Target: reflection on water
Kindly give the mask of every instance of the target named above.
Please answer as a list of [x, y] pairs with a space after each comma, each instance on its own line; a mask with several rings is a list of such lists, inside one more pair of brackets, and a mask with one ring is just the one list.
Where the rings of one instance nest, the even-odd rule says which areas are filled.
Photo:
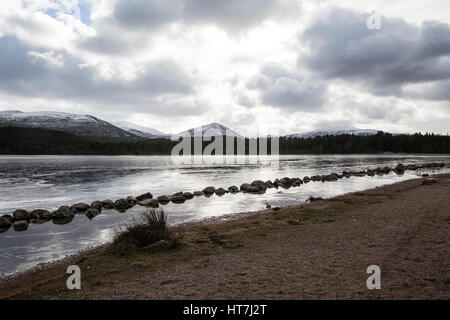
[[[281, 156], [278, 166], [268, 160], [257, 164], [242, 164], [224, 165], [220, 164], [176, 165], [166, 156], [139, 157], [127, 156], [69, 156], [0, 156], [0, 214], [9, 213], [20, 208], [31, 210], [39, 208], [55, 211], [60, 205], [108, 199], [114, 200], [131, 195], [135, 196], [150, 191], [155, 196], [183, 191], [201, 190], [208, 185], [226, 188], [259, 179], [264, 181], [287, 176], [300, 177], [350, 170], [362, 170], [386, 165], [392, 167], [401, 162], [407, 164], [434, 162], [450, 163], [450, 156], [366, 155], [305, 156]], [[23, 270], [45, 261], [59, 258], [85, 248], [110, 241], [116, 229], [137, 215], [142, 208], [137, 206], [123, 214], [113, 210], [103, 210], [102, 214], [89, 221], [84, 215], [77, 215], [69, 224], [55, 224], [51, 222], [30, 225], [27, 231], [17, 233], [11, 228], [0, 235], [0, 274]], [[407, 171], [402, 177], [393, 173], [383, 176], [346, 178], [333, 182], [311, 182], [295, 188], [285, 189], [269, 189], [264, 195], [244, 194], [226, 194], [222, 196], [197, 197], [182, 204], [170, 204], [162, 206], [168, 215], [171, 224], [223, 214], [264, 209], [267, 203], [276, 206], [295, 204], [305, 201], [309, 196], [330, 197], [415, 177], [422, 172]], [[445, 172], [450, 170], [446, 168], [434, 172]]]

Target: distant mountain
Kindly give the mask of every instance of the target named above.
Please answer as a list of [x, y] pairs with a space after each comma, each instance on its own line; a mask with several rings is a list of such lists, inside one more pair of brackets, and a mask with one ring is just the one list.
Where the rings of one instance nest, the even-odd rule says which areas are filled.
[[201, 136], [208, 137], [217, 135], [226, 136], [238, 137], [242, 138], [244, 137], [235, 131], [227, 127], [217, 123], [209, 123], [211, 124], [204, 125], [200, 127], [190, 129], [179, 133], [177, 136], [183, 136], [181, 137], [190, 136]]
[[8, 110], [6, 111], [0, 111], [0, 127], [22, 127], [48, 129], [61, 131], [82, 137], [99, 138], [103, 140], [132, 140], [139, 139], [136, 135], [132, 134], [113, 125], [90, 115], [82, 115], [69, 113], [48, 111], [38, 112], [24, 112], [17, 110]]
[[127, 121], [112, 121], [111, 123], [116, 126], [130, 133], [140, 137], [153, 139], [156, 138], [168, 138], [171, 136], [167, 134], [158, 130], [152, 128], [141, 126], [135, 124]]
[[360, 136], [366, 136], [373, 135], [377, 134], [378, 130], [370, 129], [343, 128], [334, 128], [332, 129], [321, 129], [303, 133], [298, 133], [286, 135], [287, 138], [313, 138], [319, 136], [325, 136], [327, 135], [334, 136], [346, 134]]
[[257, 138], [262, 136], [264, 135], [261, 135], [256, 132], [250, 131], [245, 129], [237, 128], [236, 127], [235, 132], [246, 138], [253, 139], [253, 138]]

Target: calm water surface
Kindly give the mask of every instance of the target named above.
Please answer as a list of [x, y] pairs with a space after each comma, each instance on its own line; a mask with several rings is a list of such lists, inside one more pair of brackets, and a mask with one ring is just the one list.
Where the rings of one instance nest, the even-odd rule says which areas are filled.
[[[229, 165], [217, 164], [175, 165], [168, 156], [113, 156], [0, 156], [0, 214], [9, 213], [20, 208], [32, 210], [38, 208], [56, 210], [60, 205], [108, 199], [114, 200], [131, 195], [135, 196], [150, 191], [155, 196], [183, 191], [195, 191], [211, 185], [226, 188], [255, 180], [272, 180], [286, 176], [301, 177], [350, 170], [361, 170], [385, 165], [394, 166], [400, 162], [406, 164], [432, 162], [443, 162], [450, 165], [450, 156], [384, 155], [340, 155], [325, 156], [303, 155], [299, 156], [281, 156], [277, 166], [273, 161], [264, 161], [257, 164], [239, 164]], [[89, 221], [83, 214], [76, 215], [72, 222], [64, 225], [57, 225], [50, 222], [42, 224], [30, 224], [27, 231], [17, 232], [11, 229], [0, 234], [0, 275], [27, 269], [39, 263], [60, 258], [91, 246], [95, 246], [111, 240], [116, 229], [138, 216], [142, 207], [136, 206], [125, 213], [120, 213], [114, 210], [103, 210], [102, 214]], [[162, 206], [169, 217], [169, 223], [174, 224], [207, 217], [246, 211], [254, 211], [264, 209], [267, 203], [276, 206], [290, 205], [303, 202], [310, 196], [330, 197], [416, 177], [426, 170], [408, 171], [401, 177], [393, 173], [385, 176], [344, 178], [335, 182], [311, 182], [295, 188], [285, 189], [270, 189], [263, 195], [241, 194], [226, 194], [221, 197], [215, 195], [210, 198], [197, 197], [182, 204], [170, 204]], [[428, 172], [450, 172], [447, 168]]]

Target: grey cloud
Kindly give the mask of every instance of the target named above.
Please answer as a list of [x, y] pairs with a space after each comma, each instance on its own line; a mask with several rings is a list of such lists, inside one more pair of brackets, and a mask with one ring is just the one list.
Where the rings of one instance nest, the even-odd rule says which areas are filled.
[[240, 0], [229, 0], [225, 1], [221, 0], [211, 0], [207, 1], [201, 0], [185, 0], [185, 6], [184, 19], [190, 22], [208, 22], [213, 23], [230, 30], [236, 31], [257, 24], [269, 16], [273, 10], [277, 9], [277, 1], [269, 0], [248, 0], [244, 1]]
[[263, 100], [264, 104], [276, 107], [283, 107], [298, 111], [318, 111], [325, 101], [325, 94], [326, 88], [324, 85], [307, 83], [303, 81], [299, 81], [295, 79], [282, 77], [282, 78], [276, 79], [271, 87], [263, 92]]
[[405, 107], [398, 106], [395, 100], [387, 101], [377, 104], [369, 102], [359, 103], [352, 103], [353, 116], [357, 111], [359, 119], [366, 119], [370, 121], [377, 120], [381, 120], [388, 121], [392, 123], [396, 123], [404, 119], [410, 119], [415, 111], [411, 106]]
[[259, 23], [269, 17], [276, 17], [283, 14], [295, 14], [298, 7], [296, 1], [282, 0], [248, 0], [244, 1], [240, 0], [174, 0], [170, 1], [158, 0], [120, 0], [115, 4], [113, 15], [118, 24], [127, 28], [144, 28], [150, 30], [174, 22], [182, 22], [190, 24], [207, 23], [214, 24], [227, 30], [236, 32], [252, 26]]
[[267, 19], [277, 19], [281, 17], [285, 20], [290, 17], [299, 18], [299, 2], [290, 0], [173, 0], [169, 1], [161, 0], [116, 0], [111, 15], [94, 20], [93, 24], [96, 30], [96, 34], [81, 41], [78, 45], [81, 49], [111, 55], [121, 55], [126, 54], [129, 48], [142, 48], [150, 45], [153, 35], [168, 25], [175, 23], [182, 24], [187, 27], [203, 25], [214, 25], [219, 27], [231, 34], [239, 33], [259, 24]]
[[365, 26], [368, 15], [344, 9], [335, 9], [325, 16], [319, 19], [302, 34], [301, 41], [305, 41], [309, 49], [307, 54], [300, 55], [299, 60], [300, 64], [307, 67], [325, 80], [338, 78], [361, 84], [377, 95], [386, 95], [405, 96], [403, 85], [421, 83], [450, 79], [450, 25], [432, 21], [424, 22], [420, 27], [410, 24], [403, 20], [385, 17], [381, 18], [381, 30], [370, 30]]
[[164, 24], [169, 23], [177, 19], [181, 16], [183, 9], [183, 2], [179, 0], [165, 1], [167, 0], [121, 0], [116, 3], [113, 14], [119, 24], [125, 26], [132, 28], [139, 28], [143, 27], [148, 28], [154, 28]]
[[[32, 97], [56, 99], [63, 99], [97, 105], [102, 108], [126, 107], [129, 111], [138, 110], [145, 110], [149, 113], [170, 112], [170, 108], [177, 109], [177, 105], [171, 101], [178, 101], [181, 97], [189, 97], [194, 93], [191, 85], [192, 81], [186, 73], [176, 64], [167, 60], [150, 62], [142, 66], [141, 72], [134, 80], [128, 81], [115, 77], [108, 79], [102, 79], [92, 67], [81, 67], [82, 62], [64, 51], [56, 53], [64, 58], [65, 64], [60, 67], [29, 55], [29, 51], [46, 51], [42, 48], [31, 48], [25, 45], [16, 38], [8, 36], [0, 38], [0, 90], [8, 94], [25, 97]], [[191, 112], [197, 112], [198, 106], [192, 105]], [[180, 110], [186, 111], [190, 106], [186, 104]], [[173, 110], [175, 115], [179, 113]]]
[[257, 90], [261, 97], [262, 103], [273, 107], [286, 109], [292, 112], [302, 111], [305, 112], [316, 112], [320, 110], [326, 100], [327, 94], [327, 85], [323, 82], [316, 82], [310, 79], [307, 80], [295, 73], [281, 66], [272, 64], [269, 64], [262, 67], [259, 74], [254, 77], [248, 82], [247, 87], [249, 89]]
[[131, 50], [143, 50], [148, 44], [144, 39], [144, 37], [140, 38], [137, 37], [133, 34], [126, 33], [123, 31], [115, 30], [115, 28], [99, 28], [97, 35], [90, 36], [80, 41], [78, 45], [81, 49], [109, 55], [125, 55], [131, 52]]

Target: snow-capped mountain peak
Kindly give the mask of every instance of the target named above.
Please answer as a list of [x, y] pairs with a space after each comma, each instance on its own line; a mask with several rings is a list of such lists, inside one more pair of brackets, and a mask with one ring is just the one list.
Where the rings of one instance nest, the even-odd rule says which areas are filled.
[[231, 129], [218, 123], [211, 123], [209, 124], [187, 130], [179, 133], [177, 136], [200, 136], [200, 132], [203, 137], [219, 136], [223, 136], [242, 137], [242, 135]]

